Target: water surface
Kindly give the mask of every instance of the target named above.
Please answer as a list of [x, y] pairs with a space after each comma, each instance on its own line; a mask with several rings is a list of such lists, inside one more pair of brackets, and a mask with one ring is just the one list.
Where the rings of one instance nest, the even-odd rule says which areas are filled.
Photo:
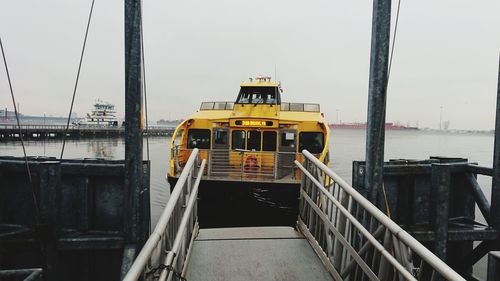
[[[385, 159], [427, 159], [431, 156], [460, 157], [467, 158], [472, 162], [476, 162], [484, 166], [492, 167], [494, 135], [458, 134], [452, 134], [418, 131], [386, 131]], [[338, 174], [348, 182], [351, 182], [352, 161], [364, 159], [365, 151], [365, 130], [333, 130], [330, 141], [331, 155], [331, 161], [330, 165], [334, 170]], [[168, 169], [169, 149], [170, 138], [165, 137], [154, 137], [149, 139], [150, 149], [149, 158], [151, 162], [151, 205], [152, 223], [155, 224], [169, 196], [169, 187], [165, 177]], [[88, 139], [86, 140], [66, 141], [65, 158], [91, 158], [124, 159], [124, 139]], [[59, 157], [62, 141], [50, 141], [46, 142], [30, 141], [26, 143], [27, 155], [37, 156], [41, 155]], [[20, 142], [0, 143], [0, 155], [22, 156], [22, 150]], [[489, 199], [491, 191], [491, 177], [480, 176], [478, 180]], [[144, 141], [144, 160], [148, 157], [146, 151], [146, 141]], [[477, 264], [484, 270], [485, 260]], [[476, 214], [480, 217], [477, 209]]]

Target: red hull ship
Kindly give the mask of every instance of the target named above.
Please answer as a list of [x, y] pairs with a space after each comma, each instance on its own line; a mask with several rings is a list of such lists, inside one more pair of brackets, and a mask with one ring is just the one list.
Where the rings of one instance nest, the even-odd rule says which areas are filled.
[[[367, 127], [367, 123], [338, 123], [336, 124], [330, 124], [329, 127], [333, 129], [366, 129]], [[418, 128], [416, 127], [405, 126], [403, 125], [391, 123], [386, 123], [385, 125], [385, 129], [392, 130], [418, 130]]]

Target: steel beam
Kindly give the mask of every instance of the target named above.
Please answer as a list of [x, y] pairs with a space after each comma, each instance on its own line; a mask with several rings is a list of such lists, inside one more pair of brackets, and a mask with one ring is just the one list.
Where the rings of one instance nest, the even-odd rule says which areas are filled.
[[490, 205], [487, 199], [478, 183], [476, 179], [471, 173], [466, 173], [466, 177], [471, 188], [472, 193], [475, 200], [483, 216], [488, 224], [491, 225], [491, 220]]
[[385, 130], [387, 79], [388, 75], [389, 52], [391, 9], [391, 0], [374, 0], [373, 9], [371, 46], [370, 71], [368, 101], [367, 129], [366, 146], [366, 167], [365, 186], [368, 190], [368, 199], [376, 205], [377, 193], [381, 189], [383, 177]]
[[431, 223], [435, 234], [434, 249], [433, 253], [441, 259], [446, 262], [448, 234], [449, 203], [450, 181], [450, 172], [449, 165], [445, 164], [432, 164], [431, 187], [431, 200], [432, 216]]
[[488, 255], [488, 270], [487, 281], [500, 281], [500, 252], [490, 252]]
[[124, 221], [127, 223], [126, 228], [126, 235], [127, 243], [135, 244], [140, 239], [138, 230], [140, 227], [140, 192], [142, 188], [143, 181], [142, 150], [142, 75], [141, 71], [142, 67], [141, 56], [141, 0], [125, 0], [125, 174], [126, 202], [124, 208]]
[[23, 281], [29, 281], [42, 280], [43, 274], [43, 269], [39, 268], [31, 268], [29, 269], [22, 269], [4, 270], [0, 270], [0, 279], [3, 280], [12, 280], [20, 280], [24, 277]]
[[496, 112], [495, 133], [494, 147], [493, 168], [492, 183], [491, 206], [491, 221], [492, 225], [498, 230], [500, 230], [500, 57], [499, 60], [499, 71], [498, 75], [497, 98]]
[[494, 241], [483, 241], [478, 245], [470, 252], [464, 257], [460, 263], [460, 267], [464, 269], [465, 270], [469, 268], [475, 264], [484, 256], [489, 252], [492, 250], [498, 249], [498, 247], [496, 246]]

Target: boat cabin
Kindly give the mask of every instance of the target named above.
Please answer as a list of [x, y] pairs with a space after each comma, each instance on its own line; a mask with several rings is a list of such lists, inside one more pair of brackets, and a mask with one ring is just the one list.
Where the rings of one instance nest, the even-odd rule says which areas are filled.
[[314, 154], [322, 161], [328, 162], [328, 148], [329, 128], [318, 104], [302, 103], [286, 103], [281, 100], [282, 89], [280, 83], [272, 82], [270, 77], [260, 77], [241, 83], [239, 92], [235, 102], [203, 102], [199, 111], [183, 121], [176, 129], [173, 136], [171, 145], [170, 176], [174, 177], [179, 175], [192, 150], [196, 148], [200, 150], [200, 156], [208, 161], [208, 167], [205, 173], [206, 179], [265, 180], [298, 181], [299, 177], [294, 164], [295, 160], [302, 160], [301, 151], [305, 149]]

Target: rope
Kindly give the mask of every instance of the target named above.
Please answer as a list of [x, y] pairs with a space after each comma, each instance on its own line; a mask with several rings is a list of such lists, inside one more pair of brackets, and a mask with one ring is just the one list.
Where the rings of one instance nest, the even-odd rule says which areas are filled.
[[147, 91], [146, 83], [145, 60], [144, 49], [143, 30], [143, 26], [142, 5], [142, 0], [141, 3], [141, 10], [140, 8], [141, 14], [140, 22], [141, 36], [141, 49], [142, 71], [143, 89], [144, 95], [145, 117], [145, 125], [146, 141], [147, 159], [149, 162], [150, 158], [149, 136], [148, 117], [148, 112]]
[[66, 126], [63, 136], [63, 142], [60, 157], [61, 160], [63, 157], [65, 146], [67, 131], [68, 133], [70, 121], [73, 108], [79, 80], [81, 69], [82, 64], [84, 56], [86, 45], [89, 29], [93, 12], [93, 11], [95, 0], [92, 0], [91, 6], [88, 18], [85, 35], [80, 58], [76, 79], [73, 92], [71, 104]]
[[[388, 71], [385, 86], [385, 99], [387, 99], [387, 90], [389, 82], [390, 75], [392, 67], [393, 60], [395, 47], [397, 31], [398, 31], [399, 16], [400, 12], [401, 0], [398, 0], [397, 10], [395, 23], [392, 40], [390, 55], [389, 60]], [[381, 124], [379, 130], [380, 133], [385, 127], [385, 124]], [[383, 106], [384, 113], [386, 110], [386, 102], [384, 102]]]
[[400, 10], [401, 0], [398, 0], [398, 3], [396, 17], [395, 25], [393, 35], [392, 44], [391, 48], [389, 64], [388, 69], [387, 81], [386, 86], [386, 91], [389, 80], [392, 64], [394, 51], [395, 47], [396, 38], [398, 27], [399, 18]]
[[154, 275], [155, 274], [160, 273], [164, 270], [165, 270], [172, 273], [178, 280], [183, 281], [187, 281], [187, 280], [183, 275], [182, 277], [182, 273], [175, 270], [172, 265], [168, 265], [160, 264], [160, 265], [156, 267], [145, 273], [146, 276]]
[[386, 214], [390, 219], [391, 217], [391, 213], [389, 203], [387, 197], [384, 183], [382, 181], [382, 191], [384, 196], [384, 200], [386, 209]]
[[23, 152], [27, 173], [28, 178], [31, 189], [32, 197], [35, 210], [35, 220], [39, 223], [39, 209], [37, 201], [35, 194], [34, 189], [31, 172], [28, 160], [25, 146], [23, 138], [22, 131], [18, 114], [15, 97], [10, 76], [9, 70], [1, 37], [0, 38], [0, 47], [2, 54], [5, 69], [9, 86], [12, 101], [14, 109], [17, 125], [19, 130], [19, 134], [22, 146]]

